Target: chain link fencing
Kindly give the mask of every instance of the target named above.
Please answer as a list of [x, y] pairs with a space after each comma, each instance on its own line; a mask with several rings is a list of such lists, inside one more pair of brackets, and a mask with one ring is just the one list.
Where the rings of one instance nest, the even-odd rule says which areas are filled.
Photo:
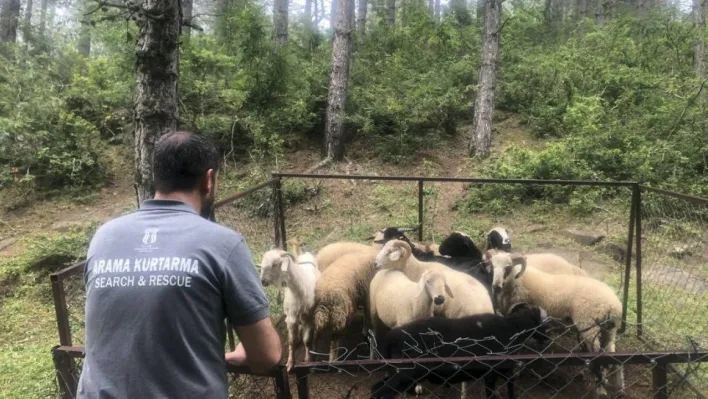
[[[705, 350], [708, 309], [705, 302], [706, 262], [706, 206], [645, 190], [639, 199], [639, 186], [633, 183], [577, 186], [576, 182], [468, 181], [375, 180], [380, 177], [339, 176], [339, 182], [324, 176], [301, 178], [275, 174], [275, 178], [218, 203], [216, 221], [244, 234], [258, 266], [263, 253], [275, 245], [296, 238], [304, 250], [315, 252], [327, 244], [342, 240], [369, 243], [377, 230], [391, 226], [418, 228], [410, 238], [439, 243], [450, 231], [467, 231], [478, 245], [484, 248], [488, 230], [499, 225], [508, 228], [515, 252], [553, 252], [586, 270], [590, 275], [608, 284], [623, 302], [627, 319], [623, 334], [617, 336], [617, 353], [587, 353], [567, 320], [557, 320], [549, 326], [545, 345], [534, 341], [508, 350], [481, 353], [484, 342], [450, 343], [459, 346], [457, 359], [442, 359], [434, 353], [418, 353], [400, 360], [369, 360], [368, 340], [362, 337], [363, 315], [357, 314], [340, 344], [338, 362], [327, 364], [328, 342], [320, 340], [314, 347], [316, 363], [299, 363], [294, 374], [264, 377], [230, 373], [230, 397], [258, 398], [290, 395], [289, 386], [296, 386], [300, 398], [371, 398], [373, 386], [392, 375], [423, 380], [419, 396], [432, 398], [462, 395], [460, 383], [444, 384], [461, 379], [464, 372], [481, 378], [467, 382], [467, 397], [484, 397], [484, 377], [503, 372], [513, 376], [516, 398], [592, 397], [598, 369], [622, 366], [626, 398], [704, 398], [707, 391]], [[83, 333], [83, 280], [81, 272], [61, 279], [66, 282], [67, 325], [73, 339], [68, 344], [81, 345]], [[279, 292], [268, 287], [272, 315], [285, 346], [287, 342]], [[495, 388], [499, 395], [507, 395], [505, 382], [499, 377]], [[425, 380], [428, 376], [443, 373], [434, 383]], [[405, 389], [388, 393], [414, 395]], [[305, 355], [296, 351], [298, 362]]]

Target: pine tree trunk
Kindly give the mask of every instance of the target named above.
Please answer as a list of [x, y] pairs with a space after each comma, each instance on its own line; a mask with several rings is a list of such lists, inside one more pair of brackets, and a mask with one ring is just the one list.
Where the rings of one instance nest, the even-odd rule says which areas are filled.
[[577, 0], [576, 2], [577, 14], [577, 18], [580, 19], [585, 19], [587, 16], [587, 0]]
[[[306, 0], [305, 3], [305, 10], [303, 18], [304, 18], [305, 25], [308, 29], [311, 28], [312, 18], [312, 0]], [[316, 0], [315, 2], [315, 9], [316, 7]]]
[[705, 62], [705, 10], [706, 0], [693, 0], [693, 11], [695, 28], [697, 32], [697, 38], [694, 47], [694, 70], [698, 78], [702, 81], [706, 79]]
[[40, 7], [40, 18], [38, 31], [38, 35], [40, 39], [40, 40], [44, 38], [44, 34], [46, 27], [47, 11], [48, 1], [51, 1], [49, 0], [41, 0]]
[[343, 160], [344, 151], [343, 130], [343, 118], [345, 110], [351, 50], [351, 19], [349, 15], [351, 8], [350, 3], [355, 0], [340, 0], [342, 4], [338, 8], [338, 14], [334, 21], [334, 30], [332, 42], [332, 50], [331, 71], [326, 114], [326, 158], [335, 161]]
[[32, 28], [31, 23], [33, 8], [33, 0], [27, 0], [26, 5], [24, 17], [23, 28], [23, 39], [25, 46], [31, 41], [32, 31], [31, 33]]
[[544, 16], [544, 21], [547, 26], [550, 27], [552, 23], [552, 0], [545, 0], [544, 6], [544, 10], [543, 14]]
[[357, 25], [357, 34], [360, 41], [364, 40], [366, 32], [367, 12], [367, 7], [368, 5], [367, 0], [358, 0]]
[[273, 12], [274, 34], [276, 44], [281, 46], [286, 44], [288, 40], [288, 0], [274, 0], [273, 7], [274, 7]]
[[[193, 0], [181, 0], [182, 8], [182, 15], [183, 20], [191, 24], [193, 16]], [[190, 37], [191, 33], [191, 27], [187, 26], [182, 26], [182, 34], [186, 37]]]
[[594, 0], [596, 1], [595, 8], [595, 20], [598, 27], [602, 28], [604, 24], [604, 0]]
[[0, 42], [7, 43], [15, 43], [17, 38], [17, 31], [19, 23], [20, 5], [20, 0], [0, 0]]
[[396, 0], [385, 0], [387, 1], [386, 14], [386, 21], [388, 25], [388, 26], [392, 27], [395, 25], [396, 9]]
[[501, 16], [501, 0], [485, 0], [485, 14], [483, 30], [482, 51], [482, 60], [479, 73], [478, 85], [479, 87], [475, 102], [473, 132], [469, 147], [470, 153], [482, 158], [488, 157], [491, 145], [491, 134], [496, 82], [497, 64], [500, 48], [499, 31]]
[[135, 147], [136, 181], [138, 200], [141, 202], [154, 196], [154, 188], [152, 172], [152, 161], [155, 141], [161, 136], [178, 128], [178, 110], [179, 38], [182, 18], [179, 0], [150, 0], [144, 2], [143, 6], [148, 12], [162, 17], [158, 19], [147, 18], [139, 24], [140, 31], [136, 49], [136, 63], [137, 77], [134, 120], [135, 130]]
[[[88, 59], [90, 57], [91, 45], [91, 26], [89, 23], [92, 17], [91, 15], [82, 15], [80, 19], [81, 19], [81, 24], [79, 32], [79, 37], [77, 45], [77, 49], [80, 54]], [[84, 0], [83, 2], [82, 13], [84, 14], [90, 10], [91, 1]]]

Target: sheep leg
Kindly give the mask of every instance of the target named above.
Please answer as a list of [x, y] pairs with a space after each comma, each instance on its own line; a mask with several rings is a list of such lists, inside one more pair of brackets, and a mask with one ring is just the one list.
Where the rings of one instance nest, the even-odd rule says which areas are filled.
[[308, 323], [303, 324], [303, 341], [305, 349], [305, 355], [304, 362], [311, 362], [311, 351], [313, 347], [314, 338], [313, 340], [314, 332], [314, 328]]
[[[619, 365], [612, 365], [607, 368], [608, 375], [608, 390], [611, 395], [616, 396], [621, 395], [624, 390], [623, 368]], [[606, 352], [611, 353], [616, 351], [615, 343], [616, 337], [616, 328], [610, 329], [603, 329], [600, 335], [600, 344]]]
[[[594, 353], [600, 352], [601, 348], [600, 341], [600, 335], [601, 331], [599, 327], [592, 327], [592, 325], [585, 324], [577, 326], [583, 341], [586, 345], [589, 352]], [[597, 398], [607, 397], [607, 393], [604, 387], [606, 382], [605, 372], [604, 367], [598, 366], [592, 366], [590, 371], [594, 374], [596, 386], [595, 393]]]
[[288, 335], [288, 359], [286, 365], [287, 371], [290, 372], [294, 365], [294, 351], [299, 341], [299, 326], [297, 321], [285, 320], [287, 321]]
[[497, 378], [495, 369], [490, 369], [488, 373], [484, 377], [485, 393], [487, 399], [496, 397], [495, 392], [496, 378]]
[[337, 350], [339, 347], [339, 337], [333, 334], [331, 338], [330, 345], [329, 362], [333, 362], [337, 360]]

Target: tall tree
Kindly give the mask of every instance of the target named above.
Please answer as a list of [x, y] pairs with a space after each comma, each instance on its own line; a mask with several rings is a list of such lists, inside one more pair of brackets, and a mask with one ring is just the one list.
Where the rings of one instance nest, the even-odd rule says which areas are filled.
[[395, 25], [396, 11], [396, 0], [386, 0], [386, 21], [388, 25], [388, 26], [392, 27]]
[[339, 161], [343, 159], [344, 153], [343, 128], [343, 119], [346, 102], [349, 68], [351, 60], [351, 45], [352, 41], [351, 24], [352, 18], [350, 14], [353, 9], [350, 3], [355, 0], [340, 0], [341, 3], [337, 10], [338, 12], [334, 21], [334, 29], [332, 43], [331, 72], [327, 102], [325, 131], [326, 135], [326, 156], [325, 161]]
[[696, 32], [696, 41], [694, 47], [694, 70], [698, 78], [702, 81], [706, 80], [705, 61], [705, 18], [706, 4], [707, 0], [693, 0], [693, 9], [694, 21]]
[[25, 46], [31, 41], [32, 29], [31, 23], [33, 8], [33, 0], [27, 0], [25, 9], [23, 25], [22, 29]]
[[186, 24], [182, 26], [182, 33], [185, 37], [189, 37], [191, 34], [191, 27], [193, 15], [193, 0], [181, 0], [182, 8], [182, 17]]
[[583, 19], [587, 17], [587, 0], [576, 0], [576, 15], [578, 19]]
[[48, 2], [52, 0], [41, 0], [40, 7], [40, 18], [38, 32], [39, 38], [42, 39], [44, 38], [44, 33], [46, 28], [47, 14]]
[[136, 187], [138, 199], [141, 202], [154, 196], [154, 188], [152, 172], [152, 162], [155, 141], [164, 134], [176, 130], [178, 122], [178, 90], [179, 38], [182, 18], [179, 0], [146, 0], [142, 6], [147, 17], [138, 18], [139, 34], [136, 50], [136, 61], [137, 79], [134, 117], [135, 139]]
[[596, 24], [600, 27], [602, 27], [604, 23], [604, 12], [605, 14], [604, 5], [604, 0], [594, 0], [596, 1], [595, 6], [595, 18]]
[[331, 0], [330, 13], [330, 24], [333, 29], [334, 29], [335, 20], [336, 20], [338, 13], [338, 9], [340, 0]]
[[81, 24], [79, 34], [79, 39], [77, 45], [77, 49], [79, 53], [83, 56], [87, 58], [90, 56], [91, 46], [91, 27], [90, 23], [91, 15], [86, 15], [86, 13], [90, 11], [90, 2], [85, 0], [82, 8]]
[[478, 157], [485, 158], [490, 154], [492, 121], [494, 106], [497, 67], [500, 43], [500, 23], [502, 12], [502, 0], [485, 0], [485, 10], [482, 36], [482, 57], [478, 81], [478, 89], [475, 102], [473, 132], [470, 140], [469, 151]]
[[364, 40], [366, 32], [367, 12], [367, 7], [368, 5], [367, 0], [358, 0], [357, 23], [357, 35], [359, 40], [362, 41]]
[[0, 0], [0, 42], [8, 43], [12, 43], [16, 42], [18, 25], [19, 24], [20, 4], [20, 0]]
[[285, 45], [288, 40], [288, 0], [274, 0], [273, 5], [273, 11], [274, 36], [276, 44], [281, 45]]

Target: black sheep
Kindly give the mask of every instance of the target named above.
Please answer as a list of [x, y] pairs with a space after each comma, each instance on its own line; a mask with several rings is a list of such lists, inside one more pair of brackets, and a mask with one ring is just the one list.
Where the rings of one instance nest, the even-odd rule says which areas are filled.
[[[545, 340], [545, 329], [544, 320], [548, 317], [543, 309], [526, 304], [518, 304], [511, 308], [507, 316], [488, 314], [475, 315], [458, 319], [432, 318], [418, 320], [391, 330], [384, 338], [380, 346], [383, 357], [387, 359], [433, 357], [447, 358], [452, 357], [467, 357], [503, 354], [512, 354], [520, 348], [525, 340], [531, 337]], [[450, 366], [439, 366], [432, 374], [423, 368], [402, 368], [396, 373], [378, 382], [371, 389], [371, 399], [381, 399], [392, 398], [398, 393], [410, 392], [418, 383], [424, 380], [437, 384], [453, 384], [483, 378], [488, 399], [493, 396], [497, 377], [502, 375], [507, 381], [507, 392], [510, 399], [515, 397], [512, 378], [513, 368], [457, 369]]]

